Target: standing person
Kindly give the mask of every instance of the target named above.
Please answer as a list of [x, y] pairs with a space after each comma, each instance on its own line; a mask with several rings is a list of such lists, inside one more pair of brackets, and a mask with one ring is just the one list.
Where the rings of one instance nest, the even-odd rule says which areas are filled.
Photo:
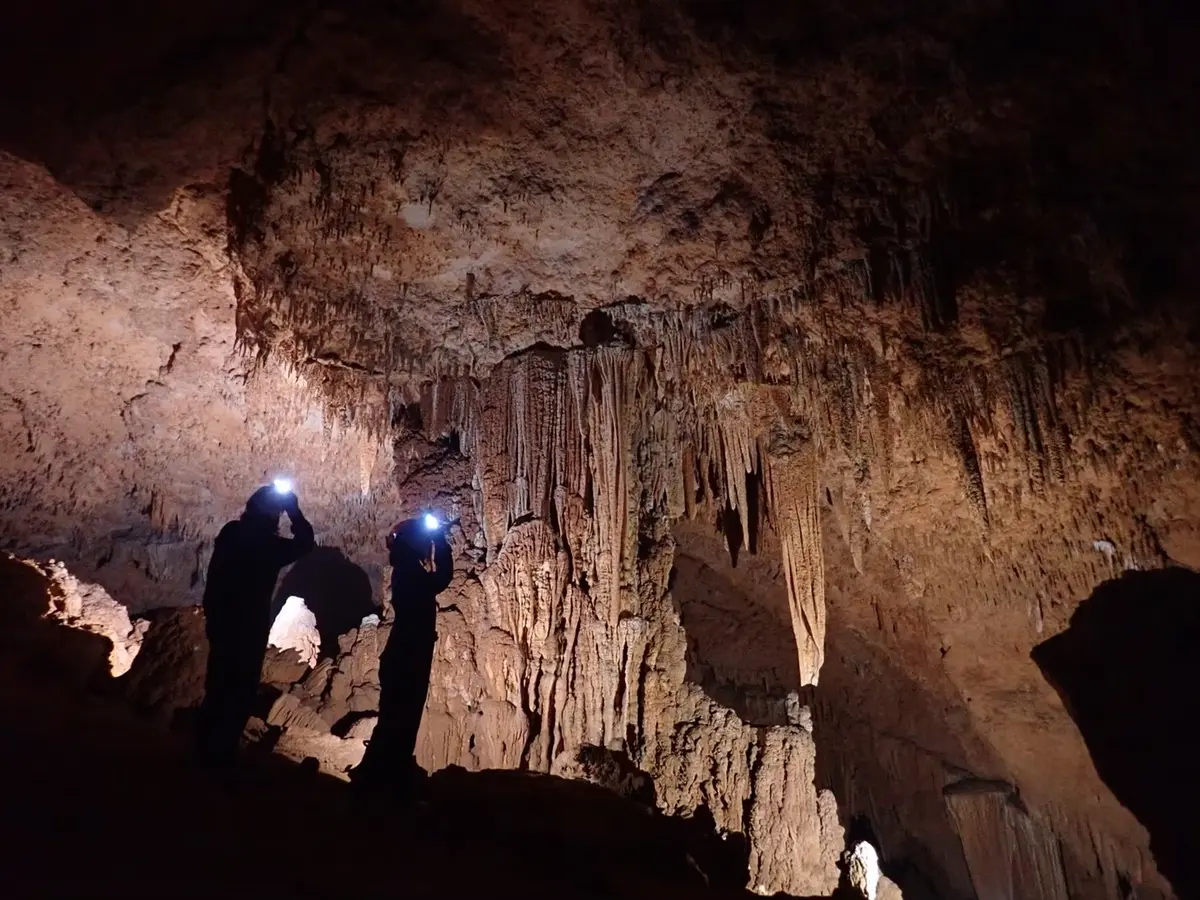
[[[271, 601], [279, 571], [311, 551], [315, 544], [313, 528], [303, 515], [289, 483], [282, 481], [255, 491], [240, 518], [224, 525], [215, 542], [203, 599], [209, 648], [204, 697], [198, 721], [197, 748], [203, 762], [224, 767], [235, 761], [241, 735], [255, 703], [271, 624]], [[286, 512], [294, 535], [290, 540], [279, 535], [279, 518]]]
[[351, 774], [355, 790], [378, 791], [401, 803], [411, 800], [424, 773], [415, 762], [414, 750], [428, 691], [436, 636], [437, 595], [449, 585], [453, 572], [453, 557], [443, 526], [434, 516], [427, 516], [400, 522], [387, 538], [392, 574], [393, 621], [390, 636], [379, 662], [380, 695], [378, 720], [361, 763]]

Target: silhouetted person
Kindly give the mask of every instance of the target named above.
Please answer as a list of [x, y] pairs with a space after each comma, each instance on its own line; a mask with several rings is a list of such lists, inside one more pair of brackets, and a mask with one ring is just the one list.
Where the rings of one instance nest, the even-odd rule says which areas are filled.
[[388, 538], [392, 577], [393, 620], [390, 637], [380, 659], [380, 695], [378, 720], [361, 764], [352, 773], [354, 787], [387, 795], [401, 803], [411, 799], [424, 773], [417, 764], [413, 753], [427, 696], [436, 636], [437, 595], [447, 587], [453, 575], [452, 553], [443, 526], [430, 529], [422, 518], [401, 522]]
[[[235, 760], [240, 738], [255, 703], [270, 630], [272, 596], [280, 570], [314, 549], [314, 531], [300, 510], [295, 495], [269, 486], [258, 489], [250, 498], [241, 517], [224, 525], [215, 542], [203, 599], [209, 650], [204, 697], [198, 722], [197, 747], [203, 761], [225, 766]], [[289, 540], [279, 535], [280, 514], [287, 512], [294, 537]]]

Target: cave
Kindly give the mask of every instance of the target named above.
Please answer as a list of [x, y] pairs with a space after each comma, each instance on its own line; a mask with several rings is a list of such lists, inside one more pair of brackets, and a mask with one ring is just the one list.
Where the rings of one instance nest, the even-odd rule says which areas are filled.
[[[0, 736], [7, 776], [5, 895], [231, 893], [555, 893], [566, 896], [836, 896], [920, 900], [1186, 900], [1194, 895], [1196, 773], [1188, 758], [1200, 540], [1200, 116], [1199, 26], [1164, 0], [814, 1], [801, 6], [767, 0], [198, 0], [183, 7], [49, 0], [3, 13], [0, 62]], [[251, 779], [234, 792], [209, 791], [184, 751], [203, 695], [208, 647], [202, 603], [216, 536], [259, 486], [290, 478], [319, 546], [280, 576], [271, 596], [278, 622], [242, 746]], [[367, 822], [346, 804], [346, 780], [368, 745], [380, 709], [379, 657], [395, 626], [386, 538], [398, 521], [432, 512], [446, 523], [456, 574], [438, 600], [437, 641], [416, 759], [431, 776], [428, 808]], [[364, 866], [362, 848], [384, 838], [396, 851], [392, 865]], [[328, 849], [288, 867], [303, 842]]]

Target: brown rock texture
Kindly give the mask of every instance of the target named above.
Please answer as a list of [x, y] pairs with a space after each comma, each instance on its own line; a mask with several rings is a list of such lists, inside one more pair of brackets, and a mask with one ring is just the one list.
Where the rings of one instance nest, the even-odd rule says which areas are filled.
[[[0, 114], [0, 546], [99, 586], [132, 613], [198, 602], [212, 537], [258, 483], [291, 474], [321, 543], [360, 565], [379, 601], [387, 595], [382, 536], [399, 517], [432, 507], [449, 517], [458, 575], [440, 601], [439, 644], [418, 755], [425, 767], [524, 768], [653, 789], [655, 805], [748, 841], [747, 883], [760, 892], [832, 893], [847, 832], [869, 824], [886, 873], [911, 897], [1169, 897], [1145, 829], [1102, 780], [1068, 709], [1029, 657], [1097, 587], [1132, 569], [1200, 566], [1200, 389], [1197, 371], [1200, 118], [1195, 26], [1160, 2], [816, 2], [799, 7], [762, 0], [438, 0], [310, 4], [198, 2], [174, 17], [115, 3], [104, 20], [74, 19], [53, 0], [20, 14], [0, 39], [0, 76], [9, 84]], [[313, 668], [273, 657], [264, 720], [281, 753], [344, 775], [378, 704], [378, 657], [392, 626], [384, 616], [346, 632]], [[203, 669], [194, 612], [153, 619], [129, 677], [131, 695], [155, 710], [194, 706]]]
[[78, 691], [109, 680], [115, 647], [110, 639], [96, 631], [66, 627], [54, 611], [64, 606], [66, 598], [47, 568], [7, 553], [0, 553], [0, 582], [3, 586], [3, 602], [0, 606], [0, 657], [4, 664], [5, 680], [17, 687], [23, 679], [46, 682], [55, 687]]
[[164, 723], [172, 723], [178, 711], [198, 708], [203, 697], [208, 648], [203, 612], [198, 607], [156, 611], [149, 616], [151, 624], [141, 653], [122, 683], [124, 694], [136, 709]]
[[69, 573], [61, 563], [51, 560], [43, 572], [50, 581], [49, 604], [43, 613], [47, 618], [77, 630], [97, 635], [107, 640], [112, 646], [108, 659], [110, 675], [119, 677], [129, 671], [140, 650], [149, 622], [144, 620], [132, 621], [126, 608], [115, 600], [99, 585], [82, 582]]

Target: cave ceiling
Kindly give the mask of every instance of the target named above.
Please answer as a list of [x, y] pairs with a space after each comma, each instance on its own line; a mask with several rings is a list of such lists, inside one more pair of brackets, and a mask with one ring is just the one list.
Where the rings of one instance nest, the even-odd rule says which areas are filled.
[[[758, 353], [791, 340], [868, 339], [967, 367], [1085, 333], [1100, 339], [1172, 293], [1184, 262], [1182, 236], [1146, 232], [1191, 214], [1177, 190], [1191, 135], [1160, 139], [1193, 97], [1178, 76], [1149, 99], [1139, 84], [1169, 74], [1170, 59], [1145, 59], [1111, 16], [1065, 5], [1059, 21], [1031, 23], [1032, 9], [1000, 3], [920, 4], [902, 15], [886, 4], [661, 3], [409, 3], [204, 5], [178, 20], [132, 8], [96, 22], [99, 37], [79, 52], [97, 67], [97, 84], [31, 83], [12, 101], [33, 127], [9, 141], [32, 150], [96, 209], [129, 223], [163, 208], [173, 190], [227, 181], [228, 248], [237, 264], [239, 332], [246, 341], [340, 382], [486, 372], [500, 358], [536, 343], [574, 347], [586, 312], [608, 306], [617, 318], [676, 317], [702, 332], [759, 313]], [[775, 314], [776, 306], [811, 309], [822, 327]], [[68, 26], [44, 23], [51, 37]]]

